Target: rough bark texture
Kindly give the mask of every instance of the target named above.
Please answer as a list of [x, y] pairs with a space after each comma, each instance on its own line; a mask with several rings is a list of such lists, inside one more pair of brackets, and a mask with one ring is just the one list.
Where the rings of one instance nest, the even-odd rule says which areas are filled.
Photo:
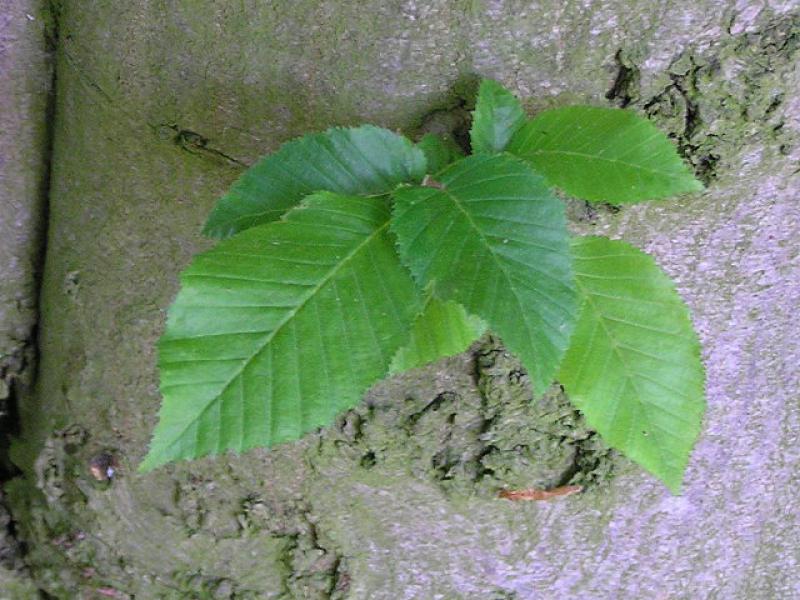
[[[41, 260], [42, 218], [46, 190], [49, 141], [47, 127], [51, 80], [51, 64], [44, 24], [37, 0], [4, 0], [0, 5], [0, 480], [7, 478], [13, 470], [7, 459], [8, 439], [16, 424], [16, 403], [31, 381], [34, 368], [34, 344], [32, 338], [36, 319], [37, 277]], [[0, 488], [0, 598], [23, 597], [34, 593], [34, 589], [25, 579], [20, 546], [14, 538], [14, 526], [4, 504], [4, 494]]]
[[41, 220], [47, 179], [48, 141], [46, 123], [51, 74], [49, 56], [46, 49], [45, 32], [37, 1], [4, 2], [0, 20], [0, 154], [0, 314], [0, 419], [10, 411], [9, 403], [22, 375], [30, 365], [31, 332], [36, 320], [36, 277], [40, 260]]
[[[520, 2], [512, 1], [159, 3], [137, 0], [128, 2], [65, 2], [58, 15], [57, 105], [46, 266], [42, 284], [40, 336], [41, 367], [35, 390], [21, 405], [22, 433], [11, 454], [24, 475], [5, 485], [36, 583], [55, 597], [218, 598], [787, 598], [800, 596], [800, 513], [794, 492], [800, 482], [799, 335], [795, 313], [800, 301], [800, 175], [800, 2], [670, 1]], [[516, 91], [531, 109], [577, 102], [628, 107], [650, 117], [672, 136], [709, 188], [703, 195], [611, 211], [570, 204], [574, 228], [623, 238], [653, 253], [690, 305], [704, 348], [709, 406], [704, 431], [692, 457], [683, 495], [676, 497], [639, 469], [605, 449], [556, 391], [532, 402], [526, 376], [493, 338], [482, 339], [469, 353], [377, 385], [359, 407], [322, 432], [273, 450], [176, 464], [143, 477], [134, 471], [146, 450], [159, 402], [154, 347], [180, 272], [194, 252], [207, 246], [198, 231], [213, 202], [245, 166], [291, 137], [335, 124], [375, 123], [413, 133], [431, 113], [464, 108], [477, 76], [493, 77]], [[587, 492], [550, 503], [516, 503], [496, 498], [496, 489], [571, 482], [585, 483]], [[113, 456], [117, 467], [111, 481], [96, 481], [89, 468]]]

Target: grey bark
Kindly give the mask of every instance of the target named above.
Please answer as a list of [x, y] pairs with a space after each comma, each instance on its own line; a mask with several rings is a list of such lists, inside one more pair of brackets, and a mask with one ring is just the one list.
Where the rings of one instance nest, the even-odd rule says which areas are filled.
[[[35, 356], [32, 335], [36, 320], [38, 289], [37, 277], [41, 260], [42, 216], [46, 190], [49, 141], [47, 133], [47, 109], [49, 104], [52, 66], [47, 47], [39, 2], [28, 0], [4, 0], [0, 6], [0, 474], [9, 473], [10, 465], [7, 459], [7, 440], [14, 426], [15, 402], [31, 381]], [[36, 590], [25, 572], [21, 546], [14, 537], [11, 517], [5, 506], [5, 495], [0, 487], [0, 598], [31, 598]]]
[[31, 332], [36, 320], [37, 283], [35, 279], [40, 261], [41, 221], [47, 182], [48, 143], [46, 122], [51, 80], [51, 62], [46, 47], [44, 29], [38, 2], [26, 1], [4, 3], [0, 19], [0, 199], [0, 340], [0, 410], [4, 410], [4, 402], [11, 395], [14, 382], [25, 369], [30, 357], [29, 349]]

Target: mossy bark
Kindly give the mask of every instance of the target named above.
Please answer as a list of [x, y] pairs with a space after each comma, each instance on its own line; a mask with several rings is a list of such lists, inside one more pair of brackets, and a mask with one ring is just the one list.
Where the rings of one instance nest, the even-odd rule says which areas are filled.
[[[47, 187], [50, 140], [47, 125], [52, 73], [48, 38], [49, 30], [37, 0], [7, 0], [0, 11], [0, 483], [15, 472], [8, 459], [8, 442], [15, 429], [17, 404], [25, 394], [35, 369], [33, 332], [36, 320], [37, 282], [42, 246], [42, 217]], [[13, 521], [5, 506], [5, 493], [0, 487], [0, 599], [36, 597], [35, 588], [25, 572], [21, 544], [15, 539]]]
[[[21, 405], [22, 432], [11, 452], [23, 475], [6, 485], [37, 585], [59, 599], [114, 594], [120, 598], [491, 598], [792, 597], [800, 594], [799, 511], [792, 492], [800, 475], [796, 309], [800, 296], [798, 180], [800, 5], [776, 1], [769, 7], [710, 0], [576, 3], [491, 1], [381, 2], [136, 2], [63, 2], [58, 15], [57, 89], [46, 267], [42, 282], [39, 348], [42, 360], [35, 389]], [[362, 405], [332, 426], [293, 445], [177, 464], [144, 476], [136, 473], [155, 421], [159, 401], [154, 345], [177, 287], [177, 274], [195, 252], [210, 245], [198, 233], [211, 205], [248, 163], [294, 136], [333, 125], [371, 122], [413, 134], [435, 111], [463, 110], [479, 76], [493, 77], [517, 92], [530, 110], [573, 102], [629, 106], [668, 131], [708, 186], [706, 194], [615, 211], [569, 204], [575, 230], [621, 237], [651, 252], [675, 280], [694, 314], [708, 371], [709, 414], [680, 498], [601, 445], [557, 393], [533, 400], [525, 375], [494, 338], [485, 338], [466, 354], [376, 385]], [[587, 493], [551, 503], [519, 504], [495, 498], [500, 486], [556, 485], [575, 479], [587, 484]]]

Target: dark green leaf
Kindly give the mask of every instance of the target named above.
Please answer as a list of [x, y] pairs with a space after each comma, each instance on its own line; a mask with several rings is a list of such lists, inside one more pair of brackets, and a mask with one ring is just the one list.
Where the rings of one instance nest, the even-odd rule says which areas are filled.
[[430, 133], [423, 136], [417, 145], [425, 154], [427, 162], [427, 173], [434, 174], [461, 157], [463, 157], [463, 153], [456, 143], [450, 138]]
[[451, 301], [443, 301], [431, 296], [422, 312], [415, 320], [408, 343], [397, 351], [392, 361], [390, 372], [396, 373], [426, 365], [443, 357], [452, 356], [463, 352], [486, 331], [486, 324], [478, 318], [468, 314], [462, 305]]
[[204, 233], [212, 237], [223, 238], [257, 225], [276, 220], [308, 194], [322, 190], [355, 195], [372, 195], [388, 193], [400, 182], [420, 182], [426, 171], [424, 153], [405, 138], [390, 131], [369, 125], [356, 128], [333, 128], [321, 133], [310, 134], [285, 144], [276, 153], [264, 157], [244, 173], [216, 205], [205, 226]]
[[678, 493], [690, 451], [699, 433], [704, 409], [704, 377], [699, 343], [693, 329], [688, 310], [675, 290], [672, 282], [658, 267], [652, 257], [623, 242], [597, 237], [575, 239], [572, 245], [575, 261], [576, 279], [582, 302], [580, 317], [558, 376], [571, 400], [585, 415], [588, 423], [611, 445], [664, 481], [674, 493]]
[[501, 336], [508, 348], [519, 356], [528, 370], [537, 392], [543, 392], [550, 383], [568, 342], [577, 314], [577, 306], [563, 206], [550, 192], [542, 179], [520, 160], [505, 154], [472, 156], [455, 163], [440, 173], [433, 187], [405, 186], [396, 191], [395, 215], [392, 226], [397, 235], [401, 257], [422, 284], [435, 283], [434, 290], [439, 298], [459, 302], [471, 313], [485, 320], [490, 328]]
[[484, 79], [480, 85], [470, 133], [472, 153], [496, 153], [504, 150], [515, 132], [524, 124], [526, 116], [520, 102], [507, 90], [493, 80]]
[[508, 147], [508, 151], [528, 161], [553, 184], [571, 195], [585, 200], [615, 203], [629, 203], [672, 196], [683, 193], [702, 190], [703, 186], [684, 163], [667, 137], [650, 122], [627, 110], [580, 106], [573, 106], [544, 111], [527, 123], [515, 134]]
[[167, 328], [158, 346], [163, 402], [150, 451], [140, 469], [146, 470], [173, 460], [273, 444], [299, 438], [303, 433], [331, 422], [336, 414], [356, 404], [369, 385], [386, 374], [393, 354], [406, 339], [414, 317], [421, 309], [421, 297], [407, 271], [400, 265], [388, 227], [390, 213], [384, 198], [345, 197], [325, 192], [310, 197], [279, 221], [246, 230], [198, 257], [182, 275], [182, 289], [170, 310]]

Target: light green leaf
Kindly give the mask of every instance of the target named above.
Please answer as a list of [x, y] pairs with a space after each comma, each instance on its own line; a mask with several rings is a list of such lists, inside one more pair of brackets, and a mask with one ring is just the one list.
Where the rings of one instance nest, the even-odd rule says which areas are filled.
[[456, 355], [464, 351], [486, 331], [486, 324], [478, 318], [467, 313], [463, 306], [451, 301], [443, 301], [431, 296], [425, 306], [421, 314], [417, 316], [411, 331], [411, 337], [407, 344], [398, 350], [392, 361], [390, 370], [392, 374], [423, 366], [444, 357]]
[[585, 415], [588, 423], [599, 432], [605, 441], [658, 477], [676, 494], [679, 490], [690, 451], [699, 433], [704, 409], [704, 374], [700, 356], [700, 348], [687, 308], [677, 293], [671, 280], [659, 268], [650, 256], [623, 242], [598, 237], [576, 238], [572, 243], [577, 283], [582, 302], [580, 317], [560, 370], [559, 378], [571, 400]]
[[417, 147], [421, 149], [424, 153], [427, 161], [427, 173], [432, 174], [436, 173], [459, 158], [463, 157], [463, 153], [453, 139], [439, 135], [428, 133], [417, 143]]
[[312, 192], [324, 190], [351, 195], [372, 195], [388, 193], [400, 182], [420, 182], [426, 171], [425, 155], [404, 137], [378, 127], [365, 125], [357, 128], [333, 128], [321, 133], [310, 134], [284, 144], [276, 153], [264, 157], [242, 174], [226, 195], [220, 199], [209, 217], [204, 229], [205, 234], [213, 237], [224, 238], [251, 227], [279, 219], [286, 211]]
[[485, 78], [480, 85], [470, 133], [472, 153], [496, 153], [505, 150], [514, 133], [524, 124], [526, 115], [518, 99], [496, 82]]
[[507, 347], [519, 356], [528, 371], [537, 392], [543, 392], [551, 382], [569, 339], [577, 314], [577, 305], [563, 205], [550, 192], [542, 179], [520, 160], [505, 154], [469, 156], [440, 172], [432, 187], [404, 186], [395, 191], [395, 215], [391, 226], [397, 235], [401, 258], [422, 285], [434, 282], [434, 291], [439, 298], [459, 302], [471, 313], [485, 320], [490, 328], [501, 336]]
[[386, 374], [393, 355], [406, 338], [414, 318], [421, 308], [421, 295], [395, 253], [394, 241], [388, 230], [390, 214], [385, 198], [347, 197], [325, 192], [312, 195], [280, 221], [249, 229], [196, 258], [181, 276], [182, 288], [170, 311], [166, 330], [159, 343], [159, 364], [163, 400], [160, 416], [148, 456], [140, 468], [145, 471], [172, 460], [268, 445], [299, 438], [302, 434], [332, 421], [336, 414], [355, 405], [369, 385]]
[[509, 144], [507, 151], [528, 161], [553, 184], [571, 195], [581, 199], [614, 203], [631, 203], [702, 190], [702, 186], [676, 152], [675, 148], [665, 135], [650, 122], [627, 110], [582, 106], [573, 106], [544, 111], [519, 129]]

